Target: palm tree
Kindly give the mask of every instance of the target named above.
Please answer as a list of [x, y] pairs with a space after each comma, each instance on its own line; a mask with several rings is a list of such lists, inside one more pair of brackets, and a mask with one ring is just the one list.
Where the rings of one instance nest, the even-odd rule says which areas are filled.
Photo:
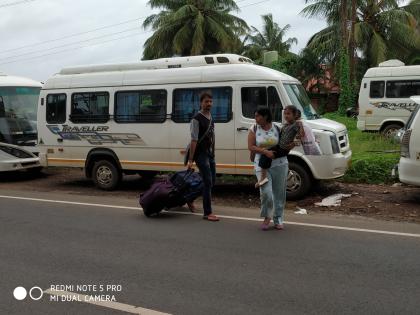
[[[354, 15], [354, 32], [349, 34], [354, 42], [355, 48], [361, 51], [366, 59], [368, 66], [375, 66], [386, 59], [393, 58], [404, 59], [409, 56], [412, 51], [419, 48], [419, 36], [416, 30], [417, 25], [417, 21], [420, 21], [420, 0], [413, 0], [408, 4], [404, 6], [399, 5], [404, 1], [398, 0], [355, 0], [355, 3], [351, 1], [345, 1], [348, 12], [347, 17]], [[302, 12], [303, 15], [310, 17], [319, 17], [326, 18], [328, 26], [313, 36], [307, 45], [322, 54], [327, 60], [336, 61], [340, 46], [342, 35], [342, 25], [340, 10], [343, 0], [339, 1], [331, 0], [305, 0], [309, 4]], [[355, 8], [351, 7], [355, 4]]]
[[151, 15], [144, 21], [143, 26], [145, 29], [150, 28], [154, 31], [153, 35], [145, 41], [143, 59], [151, 59], [179, 55], [183, 56], [204, 54], [222, 52], [230, 52], [237, 46], [239, 41], [238, 34], [245, 35], [249, 28], [245, 21], [231, 14], [232, 11], [240, 11], [235, 1], [231, 0], [149, 0], [148, 4], [154, 9], [159, 8], [161, 12]]
[[291, 27], [289, 24], [282, 28], [275, 22], [274, 22], [272, 14], [262, 15], [263, 25], [262, 32], [255, 27], [251, 26], [251, 33], [247, 37], [247, 42], [249, 43], [246, 48], [247, 55], [256, 54], [262, 57], [263, 52], [270, 51], [277, 51], [281, 55], [285, 55], [290, 49], [293, 44], [297, 44], [297, 38], [289, 38], [284, 41], [284, 38]]

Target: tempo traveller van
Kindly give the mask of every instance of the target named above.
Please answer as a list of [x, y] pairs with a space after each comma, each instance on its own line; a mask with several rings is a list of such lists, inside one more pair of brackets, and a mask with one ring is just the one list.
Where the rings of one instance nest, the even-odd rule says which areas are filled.
[[413, 185], [420, 186], [420, 95], [411, 99], [418, 105], [412, 114], [406, 126], [404, 133], [402, 137], [401, 146], [401, 156], [400, 161], [398, 166], [399, 176], [400, 181], [404, 183]]
[[412, 66], [406, 66], [401, 61], [395, 60], [390, 60], [380, 64], [379, 67], [369, 69], [364, 76], [361, 85], [359, 96], [359, 112], [357, 125], [359, 130], [366, 131], [377, 131], [388, 137], [391, 137], [396, 134], [398, 130], [404, 127], [416, 105], [410, 98], [411, 96], [420, 95], [420, 65]]
[[177, 171], [183, 168], [183, 158], [186, 146], [190, 139], [189, 124], [192, 117], [199, 109], [199, 95], [202, 90], [211, 91], [214, 100], [212, 114], [216, 124], [216, 157], [218, 174], [253, 175], [253, 166], [249, 159], [247, 144], [248, 129], [254, 124], [254, 112], [258, 106], [267, 106], [272, 110], [276, 123], [282, 124], [282, 109], [288, 105], [296, 105], [302, 112], [303, 119], [314, 132], [323, 154], [316, 157], [305, 155], [301, 146], [295, 148], [289, 157], [290, 167], [288, 182], [288, 198], [299, 198], [307, 193], [315, 180], [336, 178], [344, 175], [350, 162], [352, 154], [345, 125], [318, 116], [300, 82], [294, 78], [269, 68], [255, 65], [247, 58], [238, 55], [224, 54], [201, 56], [169, 58], [125, 64], [83, 66], [64, 69], [59, 73], [47, 80], [41, 92], [38, 109], [38, 127], [40, 158], [44, 166], [84, 168], [87, 177], [91, 178], [100, 189], [114, 189], [123, 175], [137, 173], [143, 176], [149, 176], [159, 172]]

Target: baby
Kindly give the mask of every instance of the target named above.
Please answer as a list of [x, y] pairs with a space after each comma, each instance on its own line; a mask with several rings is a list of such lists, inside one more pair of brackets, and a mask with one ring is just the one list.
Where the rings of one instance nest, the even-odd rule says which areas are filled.
[[[295, 106], [289, 105], [291, 106], [286, 106], [283, 112], [285, 123], [280, 130], [278, 145], [268, 149], [274, 153], [275, 159], [283, 157], [288, 155], [290, 151], [294, 146], [294, 140], [298, 134], [302, 139], [304, 137], [304, 133], [301, 122], [298, 119], [298, 110]], [[261, 155], [258, 166], [261, 167], [261, 177], [259, 181], [255, 186], [257, 188], [262, 186], [268, 183], [267, 173], [269, 168], [271, 167], [272, 160], [264, 155]]]

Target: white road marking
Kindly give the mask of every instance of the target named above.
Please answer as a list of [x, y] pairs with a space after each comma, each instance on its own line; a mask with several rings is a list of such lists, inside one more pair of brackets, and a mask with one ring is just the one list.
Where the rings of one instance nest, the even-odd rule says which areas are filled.
[[133, 314], [150, 315], [171, 315], [168, 313], [164, 313], [156, 311], [135, 306], [127, 304], [117, 302], [109, 301], [90, 301], [89, 299], [90, 295], [85, 295], [77, 293], [65, 291], [53, 291], [47, 288], [44, 293], [55, 296], [59, 297], [64, 296], [67, 298], [85, 303], [91, 304], [103, 307], [121, 311]]
[[0, 195], [0, 198], [9, 199], [25, 200], [32, 201], [51, 203], [65, 204], [74, 205], [78, 205], [94, 207], [114, 208], [121, 209], [135, 210], [138, 211], [139, 209], [142, 210], [141, 208], [137, 207], [120, 206], [112, 205], [99, 204], [89, 203], [76, 202], [59, 200], [42, 199], [36, 198], [21, 197], [15, 196], [10, 196]]
[[[338, 230], [369, 233], [388, 235], [409, 237], [420, 238], [420, 234], [388, 231], [347, 227], [340, 226], [305, 223], [299, 222], [285, 221], [285, 224], [290, 225], [302, 226], [320, 228]], [[79, 205], [93, 207], [112, 208], [129, 210], [142, 211], [142, 207], [134, 207], [122, 206], [99, 204], [89, 203], [75, 202], [59, 200], [54, 200], [34, 198], [11, 196], [0, 195], [0, 198], [7, 199], [12, 199], [34, 201], [41, 202], [62, 204]], [[218, 215], [218, 217], [226, 219], [238, 220], [245, 221], [260, 222], [262, 219], [254, 218], [243, 217], [223, 215]], [[176, 211], [167, 211], [171, 213], [186, 215], [202, 216], [202, 214]]]

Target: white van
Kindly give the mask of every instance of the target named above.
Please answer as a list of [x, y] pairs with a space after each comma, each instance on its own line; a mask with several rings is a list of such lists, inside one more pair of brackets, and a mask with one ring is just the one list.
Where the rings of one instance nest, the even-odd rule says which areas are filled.
[[40, 170], [40, 166], [36, 144], [37, 139], [36, 120], [38, 101], [40, 92], [42, 85], [38, 82], [25, 78], [7, 75], [0, 72], [0, 172], [23, 170], [29, 170], [36, 171]]
[[406, 128], [402, 137], [401, 148], [401, 158], [398, 166], [399, 174], [400, 181], [404, 183], [413, 185], [420, 186], [420, 104], [420, 95], [411, 99], [418, 104], [407, 123]]
[[292, 151], [290, 157], [289, 198], [298, 198], [308, 192], [314, 180], [338, 178], [345, 173], [351, 160], [351, 153], [346, 127], [336, 122], [320, 118], [312, 107], [304, 89], [297, 79], [265, 67], [254, 65], [250, 59], [236, 55], [225, 54], [202, 56], [171, 58], [127, 64], [77, 67], [65, 69], [48, 80], [41, 91], [38, 114], [39, 142], [41, 162], [46, 166], [84, 167], [87, 176], [93, 180], [97, 186], [103, 189], [114, 189], [123, 174], [138, 173], [145, 176], [162, 171], [176, 171], [183, 168], [183, 155], [190, 138], [189, 123], [193, 115], [199, 108], [199, 93], [204, 90], [211, 90], [214, 100], [212, 115], [216, 123], [216, 147], [217, 173], [222, 174], [252, 175], [253, 171], [247, 147], [248, 130], [254, 123], [254, 112], [258, 106], [269, 106], [272, 110], [276, 121], [282, 123], [282, 107], [291, 104], [296, 105], [301, 111], [309, 126], [313, 128], [323, 153], [321, 156], [305, 156], [301, 146]]
[[358, 129], [365, 131], [378, 131], [388, 137], [393, 136], [397, 131], [405, 126], [411, 113], [416, 108], [415, 104], [409, 97], [420, 94], [420, 65], [414, 66], [406, 66], [401, 61], [395, 60], [390, 60], [379, 65], [379, 67], [369, 69], [366, 73], [362, 81], [359, 96], [359, 104]]

